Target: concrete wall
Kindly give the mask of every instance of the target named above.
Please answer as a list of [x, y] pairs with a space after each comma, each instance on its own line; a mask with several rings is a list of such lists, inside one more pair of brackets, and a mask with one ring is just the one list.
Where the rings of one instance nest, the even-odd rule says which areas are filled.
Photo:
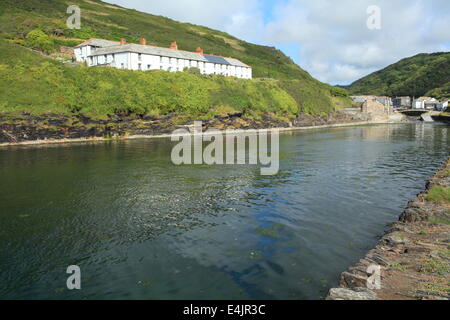
[[363, 113], [369, 114], [372, 119], [373, 120], [386, 119], [393, 113], [392, 108], [391, 106], [385, 105], [381, 103], [375, 99], [365, 101], [362, 106], [361, 111]]

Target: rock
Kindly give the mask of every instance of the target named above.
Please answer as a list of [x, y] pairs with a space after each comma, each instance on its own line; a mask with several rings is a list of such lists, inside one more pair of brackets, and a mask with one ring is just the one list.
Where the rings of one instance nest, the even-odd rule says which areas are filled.
[[425, 221], [429, 220], [431, 214], [424, 209], [420, 208], [412, 207], [408, 207], [403, 213], [400, 218], [400, 222], [401, 221], [405, 223], [411, 223]]
[[409, 241], [407, 239], [397, 236], [393, 235], [389, 235], [382, 238], [382, 242], [383, 242], [388, 245], [392, 246], [396, 246], [404, 244], [405, 244]]
[[388, 261], [380, 255], [376, 253], [371, 253], [373, 254], [368, 254], [366, 258], [367, 258], [373, 261], [379, 265], [382, 266], [386, 266], [390, 265], [389, 261]]
[[352, 273], [347, 272], [343, 272], [341, 276], [341, 285], [350, 288], [357, 288], [366, 287], [367, 285], [367, 277], [360, 276]]
[[400, 232], [411, 233], [413, 232], [408, 228], [406, 226], [404, 223], [397, 223], [399, 222], [392, 224], [392, 226], [390, 228], [388, 233]]
[[431, 251], [431, 249], [423, 247], [408, 247], [405, 251], [405, 253], [412, 254], [429, 254]]
[[441, 300], [445, 301], [450, 300], [450, 299], [448, 296], [444, 296], [439, 294], [437, 294], [422, 290], [417, 290], [416, 292], [416, 296], [421, 299], [426, 300]]
[[376, 294], [372, 291], [368, 289], [364, 288], [355, 288], [351, 289], [343, 288], [334, 288], [332, 289], [331, 289], [327, 298], [327, 300], [375, 300], [377, 299]]

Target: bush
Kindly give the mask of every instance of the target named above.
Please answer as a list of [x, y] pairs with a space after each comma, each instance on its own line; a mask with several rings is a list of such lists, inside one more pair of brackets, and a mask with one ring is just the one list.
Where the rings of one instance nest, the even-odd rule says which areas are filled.
[[201, 70], [199, 68], [195, 67], [185, 67], [183, 71], [188, 73], [197, 75], [201, 75]]
[[27, 35], [25, 39], [25, 45], [30, 48], [41, 51], [47, 53], [47, 54], [55, 50], [55, 45], [52, 38], [51, 38], [45, 33], [41, 30], [40, 29], [36, 29], [31, 31], [27, 34]]

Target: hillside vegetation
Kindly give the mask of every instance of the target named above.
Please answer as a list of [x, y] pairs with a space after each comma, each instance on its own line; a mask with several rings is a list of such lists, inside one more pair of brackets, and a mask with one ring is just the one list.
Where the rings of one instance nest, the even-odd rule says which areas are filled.
[[[99, 117], [113, 113], [131, 115], [143, 115], [147, 114], [162, 115], [174, 112], [191, 116], [206, 116], [217, 113], [242, 112], [246, 115], [256, 117], [260, 114], [267, 113], [283, 119], [292, 119], [300, 113], [327, 114], [342, 106], [350, 105], [346, 91], [322, 83], [314, 79], [280, 51], [273, 48], [251, 44], [237, 39], [225, 33], [190, 24], [180, 23], [163, 17], [147, 14], [92, 0], [76, 0], [68, 2], [61, 0], [1, 0], [0, 6], [0, 112], [23, 111], [34, 113], [84, 113]], [[170, 73], [162, 71], [141, 72], [103, 68], [92, 68], [67, 66], [25, 48], [29, 47], [50, 54], [62, 46], [73, 46], [91, 37], [118, 40], [123, 37], [130, 42], [138, 42], [139, 37], [145, 37], [152, 45], [167, 46], [172, 41], [177, 41], [180, 49], [193, 51], [199, 45], [208, 53], [238, 58], [253, 67], [255, 77], [272, 79], [242, 80], [217, 76], [207, 76], [185, 73]], [[70, 30], [65, 26], [67, 6], [78, 4], [82, 10], [82, 29]]]
[[417, 97], [425, 95], [430, 95], [442, 98], [449, 95], [450, 67], [450, 53], [434, 53], [432, 54], [420, 54], [400, 61], [391, 65], [384, 69], [369, 75], [353, 83], [347, 88], [351, 94], [387, 95], [388, 96], [413, 96]]
[[450, 81], [440, 87], [429, 91], [426, 95], [429, 96], [434, 97], [440, 100], [450, 100]]

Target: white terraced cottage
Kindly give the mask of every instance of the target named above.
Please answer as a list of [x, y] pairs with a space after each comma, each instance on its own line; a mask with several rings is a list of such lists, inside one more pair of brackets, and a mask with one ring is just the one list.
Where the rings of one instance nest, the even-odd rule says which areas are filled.
[[108, 66], [120, 69], [137, 70], [165, 70], [171, 72], [181, 72], [188, 68], [194, 67], [200, 69], [201, 74], [210, 75], [214, 74], [218, 75], [231, 76], [244, 79], [252, 79], [252, 68], [236, 59], [217, 56], [208, 54], [204, 54], [202, 48], [197, 48], [196, 52], [191, 52], [178, 50], [177, 43], [173, 42], [170, 48], [165, 48], [147, 45], [145, 39], [141, 39], [139, 44], [126, 43], [124, 39], [118, 42], [100, 39], [90, 39], [75, 47], [75, 52], [76, 60], [80, 62], [86, 62], [88, 66]]

